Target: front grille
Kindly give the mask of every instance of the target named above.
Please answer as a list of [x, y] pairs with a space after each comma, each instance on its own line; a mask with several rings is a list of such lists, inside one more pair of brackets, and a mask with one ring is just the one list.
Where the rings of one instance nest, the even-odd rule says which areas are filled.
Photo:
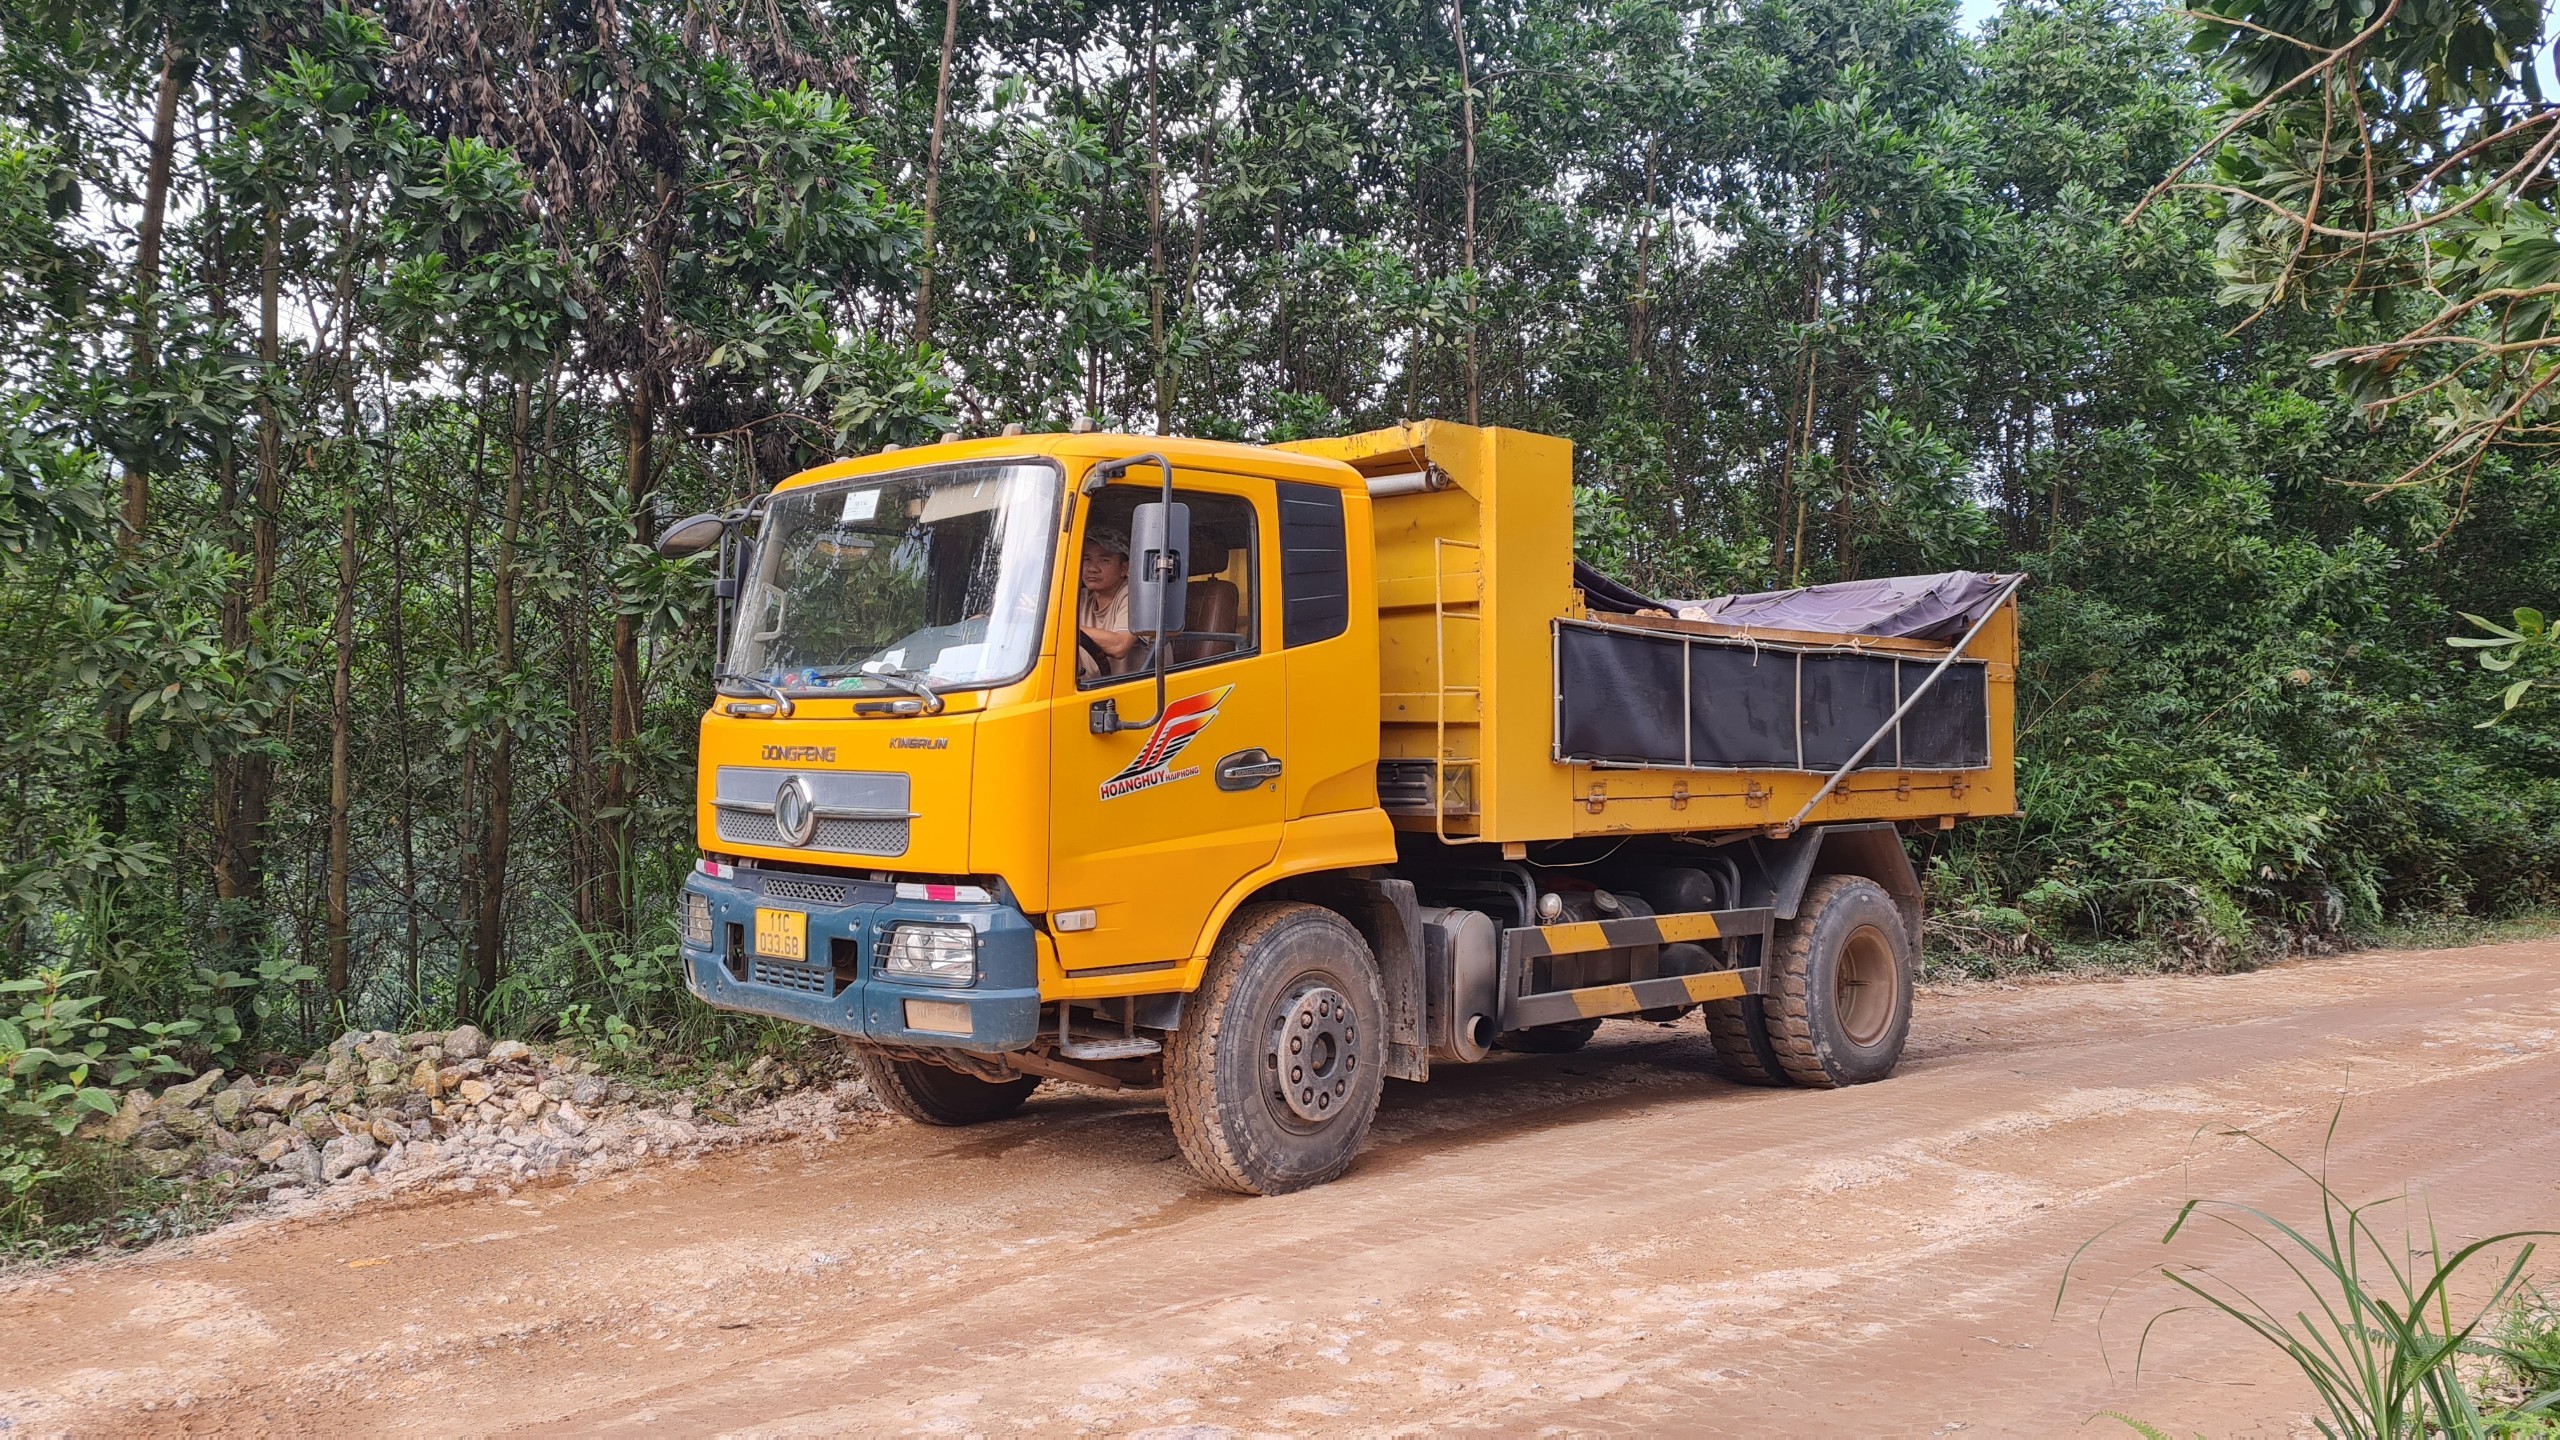
[[[821, 817], [806, 850], [888, 856], [902, 855], [910, 844], [908, 820], [853, 820]], [[717, 832], [722, 840], [745, 845], [789, 848], [773, 815], [726, 806], [716, 809]]]
[[837, 993], [836, 977], [830, 967], [773, 960], [760, 957], [750, 957], [748, 979], [753, 983], [804, 993], [830, 997]]
[[767, 877], [762, 885], [766, 896], [830, 905], [842, 905], [846, 897], [845, 887], [837, 883], [812, 879]]

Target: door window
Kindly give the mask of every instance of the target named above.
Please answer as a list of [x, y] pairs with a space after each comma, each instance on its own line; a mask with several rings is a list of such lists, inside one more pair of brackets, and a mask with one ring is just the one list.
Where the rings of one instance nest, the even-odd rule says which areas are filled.
[[[1215, 663], [1259, 652], [1258, 542], [1254, 506], [1242, 497], [1176, 488], [1173, 498], [1189, 508], [1190, 547], [1183, 630], [1167, 637], [1171, 671]], [[1130, 521], [1136, 506], [1161, 497], [1160, 488], [1113, 485], [1094, 496], [1089, 507], [1078, 574], [1077, 617], [1080, 632], [1102, 632], [1078, 646], [1078, 687], [1093, 688], [1152, 672], [1152, 634], [1129, 634], [1127, 586]]]

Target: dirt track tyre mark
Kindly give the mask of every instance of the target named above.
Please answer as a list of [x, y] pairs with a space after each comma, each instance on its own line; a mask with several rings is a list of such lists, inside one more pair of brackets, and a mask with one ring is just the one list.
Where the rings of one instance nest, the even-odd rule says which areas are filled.
[[1229, 921], [1181, 1027], [1170, 1035], [1163, 1069], [1167, 1106], [1177, 1144], [1192, 1168], [1211, 1184], [1244, 1194], [1280, 1195], [1339, 1177], [1357, 1154], [1383, 1091], [1386, 1028], [1384, 995], [1368, 945], [1350, 924], [1332, 911], [1301, 902], [1248, 905]]
[[981, 1079], [926, 1062], [892, 1058], [865, 1044], [847, 1043], [867, 1086], [886, 1109], [918, 1123], [943, 1127], [966, 1126], [999, 1119], [1014, 1113], [1042, 1081], [1034, 1076], [999, 1083]]
[[1874, 882], [1861, 876], [1831, 875], [1818, 878], [1806, 889], [1795, 919], [1782, 923], [1763, 972], [1763, 1011], [1769, 1044], [1784, 1075], [1797, 1085], [1825, 1089], [1880, 1080], [1893, 1072], [1907, 1039], [1913, 1006], [1914, 960], [1904, 919], [1888, 894]]

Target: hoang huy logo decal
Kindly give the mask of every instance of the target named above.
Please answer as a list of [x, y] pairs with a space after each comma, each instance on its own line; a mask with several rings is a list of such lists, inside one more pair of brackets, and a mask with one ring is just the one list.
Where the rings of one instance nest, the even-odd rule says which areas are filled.
[[1199, 775], [1199, 766], [1174, 769], [1173, 764], [1198, 734], [1216, 718], [1222, 701], [1234, 689], [1232, 685], [1206, 691], [1169, 703], [1132, 762], [1100, 786], [1100, 798], [1106, 801]]

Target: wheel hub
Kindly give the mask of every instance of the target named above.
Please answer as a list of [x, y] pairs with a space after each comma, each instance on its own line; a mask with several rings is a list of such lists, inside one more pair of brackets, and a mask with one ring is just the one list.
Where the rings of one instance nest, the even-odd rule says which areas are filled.
[[1884, 1037], [1896, 1008], [1894, 964], [1889, 941], [1871, 926], [1851, 934], [1835, 967], [1833, 1006], [1842, 1028], [1854, 1045], [1873, 1046]]
[[1291, 1112], [1310, 1123], [1328, 1120], [1343, 1107], [1357, 1065], [1356, 1022], [1348, 997], [1329, 986], [1314, 983], [1294, 993], [1282, 1009], [1269, 1057], [1274, 1086]]

